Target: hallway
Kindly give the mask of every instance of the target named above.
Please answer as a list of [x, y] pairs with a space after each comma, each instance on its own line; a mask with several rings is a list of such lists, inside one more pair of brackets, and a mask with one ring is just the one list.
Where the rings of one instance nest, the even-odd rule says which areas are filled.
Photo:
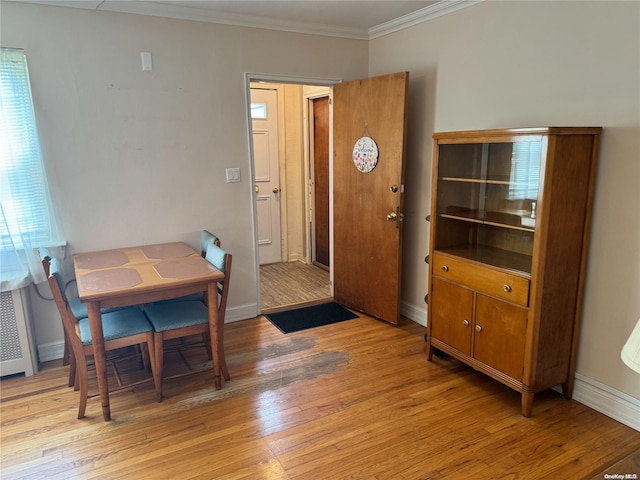
[[297, 262], [288, 262], [269, 264], [260, 266], [260, 278], [261, 310], [263, 314], [283, 309], [291, 305], [320, 303], [332, 299], [330, 285], [329, 272], [315, 266]]

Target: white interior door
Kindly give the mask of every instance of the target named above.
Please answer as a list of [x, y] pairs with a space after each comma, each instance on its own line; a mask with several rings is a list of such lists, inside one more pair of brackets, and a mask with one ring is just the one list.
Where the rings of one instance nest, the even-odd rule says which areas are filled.
[[259, 259], [260, 265], [282, 261], [281, 242], [280, 188], [279, 177], [278, 127], [277, 114], [277, 91], [273, 90], [251, 88], [251, 107], [255, 184], [256, 190], [255, 194]]

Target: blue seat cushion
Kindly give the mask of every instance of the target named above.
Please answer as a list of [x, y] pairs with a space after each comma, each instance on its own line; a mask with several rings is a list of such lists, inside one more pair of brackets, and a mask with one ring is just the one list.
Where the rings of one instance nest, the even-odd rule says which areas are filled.
[[[69, 306], [74, 317], [79, 320], [88, 317], [87, 304], [81, 302], [79, 298], [75, 298], [68, 301]], [[101, 309], [102, 314], [116, 311], [124, 309], [130, 307], [107, 307]]]
[[152, 303], [156, 304], [163, 304], [179, 302], [198, 301], [202, 302], [204, 298], [204, 294], [201, 292], [196, 293], [174, 298], [172, 298]]
[[202, 302], [196, 301], [191, 302], [159, 303], [150, 304], [144, 310], [144, 312], [151, 323], [155, 331], [160, 332], [208, 323], [208, 309]]
[[[127, 337], [141, 333], [154, 331], [141, 309], [134, 307], [126, 307], [119, 310], [103, 314], [102, 319], [104, 342], [111, 340]], [[81, 338], [83, 345], [91, 345], [91, 335], [88, 318], [84, 318], [79, 320], [78, 324]]]

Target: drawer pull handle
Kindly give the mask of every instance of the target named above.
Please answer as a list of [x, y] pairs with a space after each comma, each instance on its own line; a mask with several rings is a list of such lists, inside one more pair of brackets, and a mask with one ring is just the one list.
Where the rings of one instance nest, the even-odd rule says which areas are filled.
[[447, 265], [443, 265], [442, 268], [442, 269], [444, 272], [448, 272], [449, 271], [449, 267]]
[[504, 291], [508, 293], [511, 292], [512, 289], [510, 285], [504, 285], [503, 287]]
[[463, 325], [466, 327], [468, 327], [470, 323], [468, 323], [470, 322], [466, 319], [463, 320]]
[[476, 325], [475, 329], [477, 332], [481, 332], [482, 330], [482, 326], [480, 325]]

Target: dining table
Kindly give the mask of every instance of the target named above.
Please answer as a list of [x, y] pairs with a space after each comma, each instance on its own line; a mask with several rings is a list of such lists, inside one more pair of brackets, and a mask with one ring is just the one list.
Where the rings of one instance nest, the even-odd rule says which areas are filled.
[[[224, 279], [224, 274], [212, 265], [186, 243], [182, 242], [157, 244], [73, 254], [73, 261], [79, 297], [87, 306], [98, 386], [104, 420], [108, 422], [111, 418], [107, 377], [106, 358], [101, 313], [102, 307], [137, 306], [201, 292], [205, 293], [208, 305], [218, 306], [217, 282]], [[208, 308], [215, 388], [221, 389], [220, 363], [222, 328], [218, 314], [218, 308]]]

